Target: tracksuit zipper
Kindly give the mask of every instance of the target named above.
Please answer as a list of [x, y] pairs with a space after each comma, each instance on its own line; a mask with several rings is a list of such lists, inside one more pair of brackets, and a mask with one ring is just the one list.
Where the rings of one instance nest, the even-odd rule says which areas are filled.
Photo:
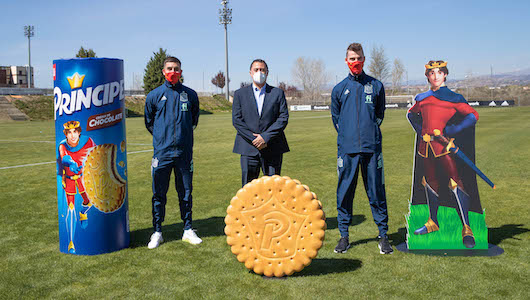
[[358, 126], [357, 130], [358, 134], [358, 138], [359, 152], [361, 152], [361, 144], [360, 133], [361, 135], [360, 126], [360, 117], [359, 112], [360, 108], [360, 104], [362, 93], [361, 94], [357, 99], [359, 101], [356, 101], [357, 107], [357, 116]]
[[[176, 134], [177, 128], [177, 124], [178, 116], [177, 116], [179, 112], [178, 111], [179, 99], [178, 101], [176, 94], [174, 98], [175, 99], [174, 108], [174, 114], [175, 118], [173, 126], [174, 126], [174, 147], [176, 152], [177, 144]], [[172, 91], [175, 91], [173, 92], [178, 94], [179, 93], [175, 90]]]

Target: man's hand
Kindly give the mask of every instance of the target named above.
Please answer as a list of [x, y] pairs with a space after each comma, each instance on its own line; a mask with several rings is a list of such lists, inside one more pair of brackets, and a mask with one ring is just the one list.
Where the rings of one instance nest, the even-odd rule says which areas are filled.
[[268, 146], [260, 134], [256, 134], [254, 133], [252, 134], [256, 137], [252, 142], [253, 146], [254, 146], [259, 150], [261, 150]]

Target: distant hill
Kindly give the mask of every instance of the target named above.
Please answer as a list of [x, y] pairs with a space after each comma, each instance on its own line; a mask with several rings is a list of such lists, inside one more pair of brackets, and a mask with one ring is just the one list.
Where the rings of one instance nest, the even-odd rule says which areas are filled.
[[499, 74], [499, 75], [516, 76], [529, 76], [530, 74], [530, 68], [524, 68], [526, 69], [522, 69], [510, 72]]
[[[448, 84], [459, 86], [467, 86], [471, 87], [490, 86], [517, 85], [526, 85], [530, 84], [530, 68], [527, 68], [518, 70], [504, 73], [490, 75], [480, 75], [474, 76], [470, 78], [464, 79], [447, 79]], [[415, 86], [426, 86], [426, 80], [411, 80], [408, 85]]]

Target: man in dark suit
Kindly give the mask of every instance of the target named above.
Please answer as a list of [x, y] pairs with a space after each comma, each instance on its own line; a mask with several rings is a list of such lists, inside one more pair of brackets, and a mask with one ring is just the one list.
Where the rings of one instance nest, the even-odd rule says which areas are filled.
[[259, 177], [261, 167], [264, 174], [270, 176], [280, 174], [283, 156], [289, 149], [284, 132], [288, 122], [288, 110], [283, 90], [266, 84], [266, 80], [268, 73], [268, 67], [265, 61], [260, 59], [255, 59], [251, 64], [249, 73], [252, 78], [253, 83], [240, 89], [235, 92], [232, 110], [232, 121], [237, 132], [234, 145], [233, 152], [241, 155], [242, 182], [243, 186], [247, 183]]

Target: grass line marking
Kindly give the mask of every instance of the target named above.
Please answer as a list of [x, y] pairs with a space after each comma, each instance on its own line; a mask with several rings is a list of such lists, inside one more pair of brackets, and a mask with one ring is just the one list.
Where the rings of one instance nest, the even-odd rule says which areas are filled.
[[[0, 170], [17, 168], [26, 167], [36, 166], [40, 165], [51, 164], [56, 163], [56, 161], [51, 161], [47, 162], [44, 162], [28, 164], [12, 166], [2, 167], [0, 167]], [[144, 153], [147, 152], [154, 151], [151, 149], [146, 149], [148, 150], [143, 150], [128, 152], [128, 154]]]
[[40, 165], [56, 163], [55, 161], [50, 161], [52, 162], [45, 162], [29, 164], [20, 165], [4, 167], [0, 167], [0, 170], [6, 169], [19, 168], [23, 167], [36, 166]]
[[31, 143], [55, 143], [55, 141], [36, 141], [20, 140], [0, 140], [0, 142], [5, 142], [20, 143], [24, 142]]
[[146, 150], [142, 150], [129, 152], [126, 154], [130, 154], [141, 153], [153, 151], [153, 149], [148, 149]]
[[[8, 140], [0, 139], [0, 142], [4, 142], [21, 143], [57, 143], [54, 141], [37, 141], [19, 140]], [[129, 145], [135, 145], [146, 146], [150, 146], [153, 144], [151, 143], [147, 143], [149, 144], [143, 143], [126, 143]]]

